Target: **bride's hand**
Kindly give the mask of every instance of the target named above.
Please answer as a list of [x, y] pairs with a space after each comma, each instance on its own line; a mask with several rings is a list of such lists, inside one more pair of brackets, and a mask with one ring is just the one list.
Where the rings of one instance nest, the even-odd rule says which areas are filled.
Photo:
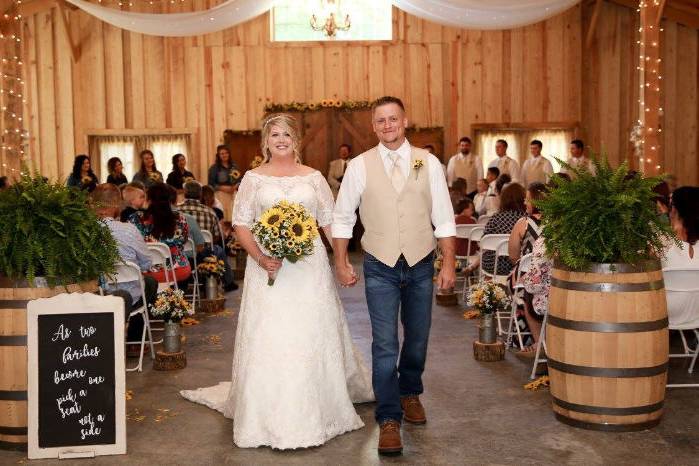
[[336, 264], [336, 273], [337, 279], [341, 286], [345, 287], [349, 287], [353, 286], [357, 283], [358, 279], [356, 274], [353, 269], [352, 265], [348, 263], [343, 264]]
[[260, 266], [262, 268], [269, 273], [273, 273], [279, 270], [282, 265], [282, 261], [278, 259], [264, 255], [259, 259], [258, 263]]

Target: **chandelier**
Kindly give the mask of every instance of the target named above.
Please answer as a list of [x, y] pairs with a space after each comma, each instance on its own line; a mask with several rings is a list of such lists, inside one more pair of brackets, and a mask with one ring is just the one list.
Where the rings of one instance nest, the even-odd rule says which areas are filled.
[[[310, 23], [311, 28], [316, 31], [324, 31], [327, 37], [335, 37], [338, 30], [342, 31], [346, 31], [350, 29], [351, 25], [349, 14], [344, 14], [344, 23], [340, 24], [336, 20], [343, 16], [340, 10], [340, 0], [320, 0], [319, 6], [311, 16]], [[325, 18], [324, 22], [320, 22], [319, 18]]]

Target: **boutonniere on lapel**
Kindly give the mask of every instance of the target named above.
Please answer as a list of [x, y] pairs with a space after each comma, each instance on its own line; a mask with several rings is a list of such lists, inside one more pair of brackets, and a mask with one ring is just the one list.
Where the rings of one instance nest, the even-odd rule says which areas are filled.
[[413, 167], [412, 167], [415, 172], [415, 177], [416, 181], [418, 179], [419, 171], [423, 166], [424, 165], [424, 161], [421, 159], [416, 159], [413, 163]]

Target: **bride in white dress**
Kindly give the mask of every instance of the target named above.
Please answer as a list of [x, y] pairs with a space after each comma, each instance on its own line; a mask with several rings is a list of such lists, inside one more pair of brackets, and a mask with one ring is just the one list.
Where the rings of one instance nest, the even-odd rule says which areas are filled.
[[[293, 263], [281, 262], [266, 255], [249, 230], [262, 212], [281, 200], [299, 202], [313, 215], [329, 237], [333, 208], [333, 197], [327, 182], [320, 172], [300, 164], [298, 157], [298, 135], [294, 118], [281, 113], [267, 118], [262, 131], [262, 148], [268, 162], [244, 175], [235, 200], [233, 219], [238, 240], [249, 254], [246, 269], [233, 358], [232, 381], [205, 388], [181, 391], [185, 398], [217, 410], [233, 420], [233, 442], [239, 447], [268, 446], [279, 449], [292, 449], [320, 445], [338, 435], [364, 426], [352, 403], [373, 401], [370, 375], [352, 342], [324, 245], [317, 237], [313, 254]], [[268, 274], [277, 272], [274, 286], [267, 286]]]

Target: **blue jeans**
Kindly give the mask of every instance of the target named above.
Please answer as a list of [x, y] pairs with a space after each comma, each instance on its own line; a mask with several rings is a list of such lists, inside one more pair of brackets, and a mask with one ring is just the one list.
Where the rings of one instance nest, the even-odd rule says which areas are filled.
[[[394, 267], [389, 267], [366, 252], [364, 259], [365, 291], [372, 328], [372, 382], [377, 404], [375, 415], [376, 421], [380, 424], [387, 420], [402, 421], [401, 396], [422, 394], [423, 390], [421, 377], [424, 370], [431, 320], [434, 265], [434, 253], [432, 252], [410, 268], [402, 255]], [[399, 310], [404, 333], [403, 345], [399, 350], [398, 327]]]

